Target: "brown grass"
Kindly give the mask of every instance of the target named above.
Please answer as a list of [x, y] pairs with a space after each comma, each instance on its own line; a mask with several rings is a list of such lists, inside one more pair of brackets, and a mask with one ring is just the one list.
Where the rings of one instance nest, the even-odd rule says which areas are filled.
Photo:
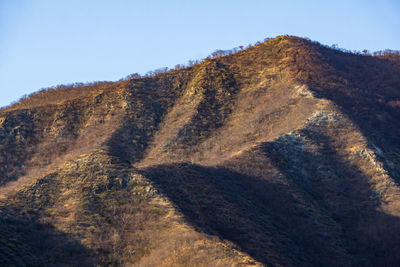
[[40, 91], [0, 111], [0, 195], [3, 199], [0, 205], [0, 259], [2, 265], [73, 265], [80, 262], [90, 265], [181, 266], [244, 266], [248, 265], [315, 266], [361, 265], [398, 266], [400, 199], [399, 180], [400, 147], [398, 114], [400, 70], [398, 53], [388, 51], [374, 55], [347, 53], [296, 37], [281, 36], [234, 53], [215, 53], [214, 57], [192, 66], [122, 81], [62, 86]]

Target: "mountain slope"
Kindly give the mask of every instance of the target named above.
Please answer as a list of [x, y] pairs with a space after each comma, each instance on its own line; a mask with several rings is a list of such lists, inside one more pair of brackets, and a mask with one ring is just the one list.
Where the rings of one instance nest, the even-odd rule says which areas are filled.
[[85, 86], [81, 85], [40, 92], [0, 111], [0, 207], [1, 221], [0, 256], [2, 265], [72, 265], [82, 261], [85, 265], [185, 266], [267, 265], [288, 266], [397, 266], [400, 260], [397, 252], [400, 248], [400, 171], [400, 120], [400, 60], [398, 55], [364, 56], [333, 50], [301, 38], [282, 36], [227, 56], [208, 59], [197, 65], [151, 76], [112, 83], [99, 83]]

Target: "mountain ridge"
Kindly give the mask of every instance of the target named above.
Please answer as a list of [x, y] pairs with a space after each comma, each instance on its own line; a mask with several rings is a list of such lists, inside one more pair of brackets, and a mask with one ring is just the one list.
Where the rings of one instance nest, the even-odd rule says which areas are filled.
[[[90, 265], [130, 265], [145, 266], [208, 265], [337, 266], [380, 265], [395, 266], [400, 260], [396, 253], [400, 243], [396, 235], [400, 230], [400, 172], [399, 107], [396, 103], [400, 100], [400, 58], [396, 53], [373, 56], [351, 54], [331, 49], [298, 37], [281, 36], [229, 55], [206, 59], [197, 65], [144, 77], [40, 92], [0, 111], [0, 168], [0, 210], [3, 220], [1, 244], [3, 264], [72, 265], [80, 261]], [[41, 242], [45, 237], [55, 241]]]

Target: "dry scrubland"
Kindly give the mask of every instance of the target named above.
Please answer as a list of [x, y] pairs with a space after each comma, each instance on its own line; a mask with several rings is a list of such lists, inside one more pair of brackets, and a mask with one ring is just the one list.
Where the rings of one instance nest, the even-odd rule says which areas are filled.
[[374, 55], [362, 55], [331, 49], [314, 42], [295, 37], [281, 36], [225, 56], [218, 55], [192, 66], [114, 82], [102, 82], [85, 85], [63, 86], [31, 95], [0, 111], [0, 266], [50, 265], [173, 266], [400, 266], [400, 248], [400, 58], [398, 53], [387, 52]]

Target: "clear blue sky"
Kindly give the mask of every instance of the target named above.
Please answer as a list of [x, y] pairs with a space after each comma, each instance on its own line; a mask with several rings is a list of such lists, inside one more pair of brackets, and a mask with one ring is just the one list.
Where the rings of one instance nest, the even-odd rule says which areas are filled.
[[143, 74], [150, 70], [162, 67], [172, 67], [177, 64], [184, 63], [191, 59], [201, 59], [217, 49], [226, 49], [259, 41], [265, 38], [286, 34], [308, 37], [328, 45], [338, 44], [341, 48], [374, 51], [388, 48], [400, 50], [400, 0], [338, 0], [334, 1], [314, 0], [272, 0], [203, 0], [199, 1], [157, 0], [128, 1], [114, 0], [0, 0], [0, 106], [4, 106], [24, 95], [42, 88], [60, 84], [101, 80], [117, 80], [131, 73], [137, 72]]

